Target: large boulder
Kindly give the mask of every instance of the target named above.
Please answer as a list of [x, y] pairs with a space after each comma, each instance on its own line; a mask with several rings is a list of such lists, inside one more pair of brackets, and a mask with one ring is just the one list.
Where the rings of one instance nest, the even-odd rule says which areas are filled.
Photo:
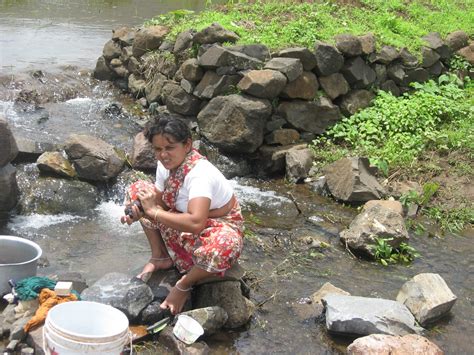
[[374, 334], [356, 339], [347, 349], [347, 355], [401, 355], [412, 354], [435, 355], [443, 355], [444, 353], [437, 345], [420, 335], [410, 334], [402, 336], [396, 336], [380, 334]]
[[156, 25], [158, 26], [152, 26], [138, 30], [135, 35], [132, 47], [133, 55], [134, 57], [139, 58], [148, 51], [156, 49], [160, 46], [169, 31], [167, 27]]
[[76, 180], [53, 178], [39, 178], [27, 186], [22, 192], [19, 203], [21, 212], [25, 214], [37, 213], [42, 214], [57, 214], [66, 213], [83, 214], [95, 208], [98, 202], [98, 191], [96, 187], [86, 182]]
[[194, 35], [193, 40], [195, 43], [203, 45], [204, 44], [221, 43], [228, 42], [233, 43], [239, 40], [240, 37], [235, 33], [231, 31], [227, 30], [217, 23], [213, 23], [213, 24], [205, 28], [199, 32]]
[[316, 65], [315, 70], [318, 76], [326, 76], [331, 74], [336, 73], [343, 67], [344, 63], [344, 58], [340, 52], [333, 46], [316, 40], [315, 47], [315, 51]]
[[221, 149], [228, 152], [245, 153], [253, 153], [263, 143], [265, 123], [268, 118], [271, 114], [271, 103], [267, 100], [259, 99], [241, 95], [231, 95], [213, 98], [209, 103], [197, 116], [200, 129], [200, 133], [207, 139]]
[[17, 204], [18, 198], [19, 193], [16, 178], [16, 169], [12, 164], [8, 164], [0, 168], [0, 213], [10, 211]]
[[443, 40], [438, 32], [431, 32], [421, 38], [427, 43], [427, 44], [429, 48], [431, 48], [437, 52], [440, 56], [442, 60], [446, 60], [447, 59], [451, 56], [452, 52], [450, 48]]
[[65, 150], [69, 158], [73, 163], [79, 178], [96, 181], [106, 181], [117, 176], [123, 167], [124, 163], [123, 159], [118, 155], [113, 146], [96, 137], [85, 135], [79, 135], [73, 134], [67, 139], [65, 146]]
[[336, 47], [344, 56], [349, 57], [359, 56], [363, 53], [362, 48], [362, 44], [360, 40], [357, 36], [350, 34], [339, 34], [334, 37], [336, 43]]
[[172, 112], [187, 116], [193, 116], [197, 114], [200, 110], [201, 102], [198, 98], [193, 95], [186, 92], [181, 86], [174, 83], [167, 83], [163, 88], [164, 100], [169, 111]]
[[437, 320], [447, 314], [456, 302], [457, 298], [449, 288], [444, 280], [439, 274], [429, 273], [423, 273], [415, 276], [403, 285], [397, 296], [397, 301], [407, 306], [420, 324], [424, 326]]
[[0, 117], [0, 168], [6, 165], [13, 160], [14, 160], [18, 153], [18, 148], [14, 137], [11, 131], [7, 122], [4, 118]]
[[134, 169], [147, 170], [156, 169], [157, 162], [152, 145], [146, 138], [143, 132], [139, 132], [134, 138], [130, 159], [131, 164]]
[[278, 96], [285, 86], [287, 82], [286, 76], [279, 71], [266, 69], [262, 70], [254, 70], [247, 72], [239, 82], [237, 86], [243, 92], [253, 96], [261, 98], [272, 99]]
[[240, 282], [236, 281], [224, 281], [222, 282], [208, 283], [195, 287], [195, 295], [193, 301], [193, 308], [201, 308], [217, 306], [221, 307], [227, 313], [228, 318], [224, 326], [227, 328], [237, 328], [245, 325], [253, 314], [255, 307], [252, 302], [242, 295]]
[[137, 318], [140, 313], [153, 299], [153, 295], [152, 291], [148, 285], [139, 279], [132, 279], [127, 275], [114, 272], [105, 275], [90, 287], [84, 290], [81, 294], [81, 299], [85, 301], [91, 301], [109, 305], [121, 310], [131, 320]]
[[417, 333], [423, 330], [417, 326], [415, 319], [406, 306], [398, 302], [384, 299], [352, 296], [331, 293], [323, 297], [322, 301], [326, 308], [326, 328], [331, 332], [339, 334], [362, 336], [373, 334], [404, 335]]
[[215, 97], [229, 92], [233, 88], [237, 85], [241, 78], [239, 75], [218, 75], [214, 70], [207, 70], [204, 75], [200, 81], [196, 86], [193, 92], [194, 95], [202, 99], [211, 99]]
[[66, 177], [74, 178], [77, 174], [74, 168], [67, 158], [60, 152], [45, 152], [38, 158], [37, 162], [37, 166], [39, 170], [45, 173], [54, 174], [59, 176]]
[[322, 88], [326, 93], [330, 99], [334, 100], [341, 95], [345, 95], [350, 89], [349, 85], [341, 73], [335, 73], [327, 76], [319, 77], [319, 82]]
[[316, 65], [316, 58], [314, 54], [308, 48], [304, 47], [294, 47], [290, 48], [287, 48], [280, 51], [275, 55], [278, 57], [295, 58], [300, 60], [302, 64], [305, 71], [310, 71], [314, 69]]
[[204, 73], [203, 69], [198, 65], [198, 61], [196, 58], [192, 58], [183, 62], [181, 66], [181, 70], [183, 78], [189, 81], [194, 82], [198, 82], [203, 77]]
[[459, 54], [461, 56], [472, 65], [474, 65], [474, 42], [467, 46], [462, 48], [456, 53]]
[[219, 67], [231, 67], [238, 71], [241, 70], [254, 69], [258, 69], [263, 63], [259, 60], [242, 53], [235, 51], [233, 51], [223, 47], [215, 45], [206, 50], [198, 59], [198, 64], [206, 69], [215, 69]]
[[279, 105], [277, 111], [283, 117], [294, 127], [299, 130], [319, 134], [324, 133], [327, 128], [333, 125], [340, 120], [340, 115], [339, 108], [328, 99], [324, 97], [322, 97], [313, 101], [296, 100], [283, 102]]
[[450, 33], [446, 38], [446, 44], [450, 47], [452, 51], [456, 51], [468, 45], [469, 39], [469, 37], [466, 32], [462, 31], [457, 31]]
[[379, 199], [385, 194], [385, 190], [378, 182], [374, 175], [372, 170], [369, 165], [369, 160], [366, 158], [350, 157], [352, 158], [343, 158], [327, 166], [324, 170], [328, 187], [332, 195], [337, 199], [346, 202], [366, 202], [375, 199]]
[[207, 336], [213, 334], [221, 329], [226, 323], [228, 319], [228, 315], [224, 309], [218, 306], [212, 306], [214, 307], [209, 307], [194, 309], [181, 314], [187, 315], [194, 319], [200, 323], [204, 330], [204, 335]]
[[367, 90], [360, 89], [358, 90], [353, 90], [339, 99], [339, 105], [342, 113], [346, 116], [350, 116], [356, 113], [360, 110], [369, 106], [375, 96], [373, 93]]
[[298, 99], [311, 100], [315, 98], [319, 87], [318, 81], [315, 74], [311, 72], [305, 71], [297, 78], [286, 85], [280, 95], [281, 97], [293, 99]]
[[265, 64], [264, 69], [269, 69], [279, 71], [287, 77], [289, 83], [293, 81], [300, 76], [303, 72], [303, 66], [300, 60], [296, 58], [277, 57], [272, 59]]
[[287, 152], [285, 157], [286, 163], [286, 179], [292, 183], [296, 183], [306, 178], [308, 175], [313, 163], [313, 154], [309, 148], [304, 148], [302, 149], [292, 149]]
[[351, 249], [373, 257], [375, 252], [373, 246], [376, 245], [377, 238], [382, 238], [387, 239], [387, 243], [396, 249], [402, 242], [406, 242], [409, 238], [402, 215], [388, 208], [379, 205], [375, 205], [368, 209], [364, 209], [351, 223], [348, 228], [340, 233], [341, 242]]
[[366, 88], [370, 85], [375, 82], [376, 74], [374, 70], [359, 56], [347, 59], [341, 71], [350, 86], [356, 89], [361, 89]]

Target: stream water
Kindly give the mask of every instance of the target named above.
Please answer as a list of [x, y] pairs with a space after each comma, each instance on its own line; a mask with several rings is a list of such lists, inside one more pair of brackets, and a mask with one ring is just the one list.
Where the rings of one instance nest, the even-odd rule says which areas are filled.
[[[435, 238], [413, 235], [410, 242], [422, 255], [410, 266], [394, 266], [384, 267], [379, 264], [355, 259], [340, 245], [338, 233], [348, 225], [357, 211], [316, 195], [305, 185], [289, 186], [280, 180], [262, 181], [247, 179], [233, 179], [234, 185], [253, 233], [249, 233], [241, 260], [252, 288], [251, 298], [259, 307], [248, 326], [237, 331], [219, 333], [208, 340], [213, 353], [267, 353], [334, 354], [343, 353], [350, 340], [328, 335], [323, 325], [305, 317], [300, 308], [304, 300], [328, 281], [354, 295], [394, 299], [403, 283], [418, 273], [432, 272], [441, 274], [458, 299], [450, 315], [429, 329], [425, 335], [437, 344], [448, 354], [471, 354], [474, 347], [474, 340], [470, 335], [474, 326], [474, 259], [473, 230], [466, 230], [461, 234]], [[15, 135], [45, 143], [61, 143], [72, 131], [93, 134], [127, 151], [131, 148], [132, 138], [141, 126], [127, 115], [104, 116], [106, 106], [126, 99], [106, 83], [98, 83], [88, 75], [114, 27], [139, 24], [150, 15], [180, 8], [199, 10], [204, 6], [205, 1], [82, 1], [0, 1], [0, 114], [6, 117]], [[12, 215], [7, 224], [0, 227], [0, 234], [21, 236], [37, 242], [42, 248], [50, 264], [39, 270], [39, 274], [46, 275], [62, 270], [82, 272], [89, 285], [108, 272], [117, 271], [134, 275], [149, 257], [148, 245], [139, 226], [122, 226], [118, 221], [124, 209], [117, 203], [122, 185], [116, 187], [94, 210], [77, 215]], [[43, 70], [43, 80], [56, 84], [57, 98], [43, 105], [41, 110], [26, 111], [17, 109], [12, 101], [20, 82], [31, 80], [31, 72]], [[19, 184], [25, 184], [39, 176], [34, 164], [18, 165]], [[325, 241], [331, 247], [318, 249], [311, 246], [311, 240]], [[290, 192], [302, 213], [298, 212], [289, 194]]]

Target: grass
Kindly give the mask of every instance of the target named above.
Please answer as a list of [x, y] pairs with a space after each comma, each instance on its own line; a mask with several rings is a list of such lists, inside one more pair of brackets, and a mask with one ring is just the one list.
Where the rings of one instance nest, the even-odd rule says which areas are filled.
[[149, 25], [156, 24], [166, 25], [172, 28], [170, 36], [174, 37], [181, 32], [190, 28], [200, 30], [215, 22], [219, 23], [224, 27], [237, 33], [240, 37], [240, 44], [262, 43], [274, 50], [295, 45], [313, 48], [315, 40], [332, 42], [335, 35], [345, 33], [360, 35], [372, 32], [377, 36], [379, 48], [382, 44], [392, 45], [399, 48], [406, 47], [416, 54], [423, 44], [421, 37], [434, 30], [444, 36], [456, 30], [463, 30], [472, 36], [474, 19], [474, 0], [357, 0], [347, 1], [329, 0], [299, 2], [289, 1], [231, 1], [225, 6], [212, 5], [211, 0], [207, 9], [197, 14], [186, 10], [180, 10], [157, 16], [145, 23]]

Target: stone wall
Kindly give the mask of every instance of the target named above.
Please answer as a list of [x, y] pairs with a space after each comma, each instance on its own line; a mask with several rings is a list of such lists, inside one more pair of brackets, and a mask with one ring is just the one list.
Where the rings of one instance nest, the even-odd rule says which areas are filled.
[[388, 91], [397, 96], [409, 90], [411, 82], [424, 82], [445, 72], [452, 56], [458, 54], [474, 65], [474, 43], [470, 43], [466, 33], [457, 31], [442, 39], [438, 33], [431, 33], [424, 37], [426, 44], [422, 49], [420, 60], [405, 48], [400, 49], [384, 45], [376, 52], [376, 38], [371, 34], [360, 36], [342, 34], [335, 37], [335, 45], [317, 41], [312, 49], [298, 47], [288, 48], [272, 53], [263, 45], [227, 45], [237, 42], [239, 38], [236, 34], [223, 28], [217, 23], [199, 32], [189, 30], [179, 34], [174, 42], [167, 41], [168, 28], [157, 26], [139, 29], [121, 28], [113, 31], [112, 39], [105, 46], [94, 72], [95, 77], [102, 80], [111, 80], [134, 96], [150, 112], [165, 111], [197, 121], [201, 137], [226, 155], [237, 164], [241, 163], [240, 157], [244, 156], [246, 162], [256, 162], [252, 168], [281, 171], [281, 157], [291, 144], [308, 142], [345, 116], [349, 116], [371, 104], [376, 88]]
[[0, 117], [0, 224], [6, 219], [8, 212], [16, 206], [18, 198], [18, 188], [16, 178], [16, 168], [11, 163], [18, 153], [18, 151], [16, 143], [12, 133], [5, 119]]

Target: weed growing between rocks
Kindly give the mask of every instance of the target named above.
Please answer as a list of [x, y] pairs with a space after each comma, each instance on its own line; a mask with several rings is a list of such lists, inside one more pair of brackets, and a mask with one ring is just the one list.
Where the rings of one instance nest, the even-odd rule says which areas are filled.
[[401, 263], [402, 264], [409, 264], [416, 258], [420, 256], [416, 249], [410, 246], [406, 243], [402, 242], [398, 248], [393, 247], [388, 243], [394, 238], [376, 238], [376, 243], [372, 247], [374, 252], [375, 260], [386, 266], [389, 264]]

